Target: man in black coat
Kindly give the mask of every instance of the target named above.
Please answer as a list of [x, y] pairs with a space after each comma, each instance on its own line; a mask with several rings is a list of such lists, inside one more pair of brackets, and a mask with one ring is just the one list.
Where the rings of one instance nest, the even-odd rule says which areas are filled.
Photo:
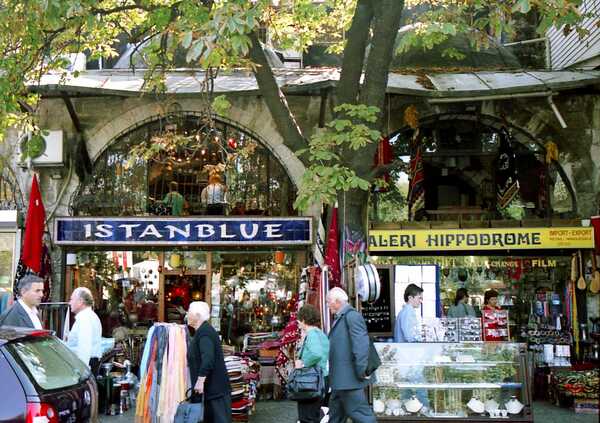
[[43, 292], [44, 286], [43, 279], [34, 275], [26, 275], [17, 283], [18, 300], [0, 316], [0, 326], [13, 326], [33, 328], [38, 329], [42, 329], [42, 325], [38, 315], [37, 308], [43, 297]]
[[218, 333], [208, 322], [211, 314], [207, 303], [198, 301], [190, 303], [187, 314], [188, 324], [195, 329], [195, 333], [190, 343], [188, 351], [188, 364], [190, 369], [191, 381], [195, 393], [204, 394], [205, 410], [204, 423], [231, 423], [232, 419], [231, 410], [231, 396], [230, 384]]
[[372, 382], [372, 378], [366, 375], [369, 351], [369, 339], [366, 325], [361, 314], [354, 309], [348, 302], [348, 296], [342, 288], [335, 287], [329, 291], [326, 298], [329, 309], [335, 314], [336, 318], [329, 332], [330, 347], [329, 352], [329, 384], [331, 388], [331, 395], [329, 401], [329, 423], [345, 423], [349, 416], [354, 423], [376, 423], [376, 419], [370, 406], [364, 389]]

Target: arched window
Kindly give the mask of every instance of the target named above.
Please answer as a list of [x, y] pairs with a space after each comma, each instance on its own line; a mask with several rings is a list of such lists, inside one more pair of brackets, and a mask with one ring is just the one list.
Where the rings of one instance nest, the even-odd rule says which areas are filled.
[[297, 193], [287, 173], [276, 157], [252, 134], [226, 122], [209, 120], [204, 116], [192, 113], [181, 113], [175, 116], [144, 122], [116, 139], [100, 156], [95, 162], [93, 175], [83, 183], [72, 199], [72, 211], [74, 215], [127, 216], [154, 214], [170, 214], [170, 209], [164, 207], [169, 201], [165, 198], [174, 187], [184, 198], [181, 214], [201, 215], [206, 213], [206, 205], [202, 200], [202, 192], [208, 185], [210, 172], [217, 172], [226, 188], [225, 207], [222, 213], [282, 216], [294, 215], [293, 202]]

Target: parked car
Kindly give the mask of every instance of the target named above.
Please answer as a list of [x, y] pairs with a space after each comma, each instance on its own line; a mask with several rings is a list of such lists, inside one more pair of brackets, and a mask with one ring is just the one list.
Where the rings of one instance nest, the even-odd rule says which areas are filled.
[[49, 331], [3, 326], [0, 329], [0, 422], [33, 423], [87, 422], [97, 415], [97, 390], [95, 381], [89, 368], [60, 340]]

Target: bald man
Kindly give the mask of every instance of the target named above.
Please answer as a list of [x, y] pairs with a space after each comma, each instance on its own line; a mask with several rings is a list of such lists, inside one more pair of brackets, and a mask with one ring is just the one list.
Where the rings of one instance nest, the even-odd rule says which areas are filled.
[[94, 302], [92, 293], [88, 288], [80, 287], [74, 290], [71, 296], [69, 303], [71, 310], [75, 315], [75, 322], [69, 333], [67, 341], [67, 346], [85, 363], [90, 366], [93, 374], [97, 375], [100, 360], [102, 356], [101, 343], [102, 326], [100, 320], [92, 308]]

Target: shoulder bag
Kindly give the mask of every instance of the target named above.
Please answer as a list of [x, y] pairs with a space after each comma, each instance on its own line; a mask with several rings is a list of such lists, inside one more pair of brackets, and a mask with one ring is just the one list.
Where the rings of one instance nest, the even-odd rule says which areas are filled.
[[[369, 341], [369, 345], [368, 358], [367, 365], [365, 371], [365, 375], [368, 377], [372, 375], [377, 369], [381, 365], [381, 361], [378, 353], [371, 338], [368, 337]], [[350, 329], [346, 319], [345, 321], [346, 326], [348, 333], [349, 338], [350, 336]], [[346, 317], [344, 315], [344, 320]], [[355, 310], [357, 313], [359, 312]]]
[[[325, 382], [322, 370], [318, 364], [310, 367], [296, 368], [291, 371], [287, 385], [288, 399], [296, 401], [310, 400], [323, 397], [325, 393]], [[305, 347], [303, 345], [300, 351]]]
[[190, 388], [186, 393], [186, 399], [179, 403], [174, 418], [174, 423], [200, 423], [204, 421], [204, 393], [202, 396], [202, 401], [199, 403], [192, 403], [190, 400], [193, 392], [193, 388]]

